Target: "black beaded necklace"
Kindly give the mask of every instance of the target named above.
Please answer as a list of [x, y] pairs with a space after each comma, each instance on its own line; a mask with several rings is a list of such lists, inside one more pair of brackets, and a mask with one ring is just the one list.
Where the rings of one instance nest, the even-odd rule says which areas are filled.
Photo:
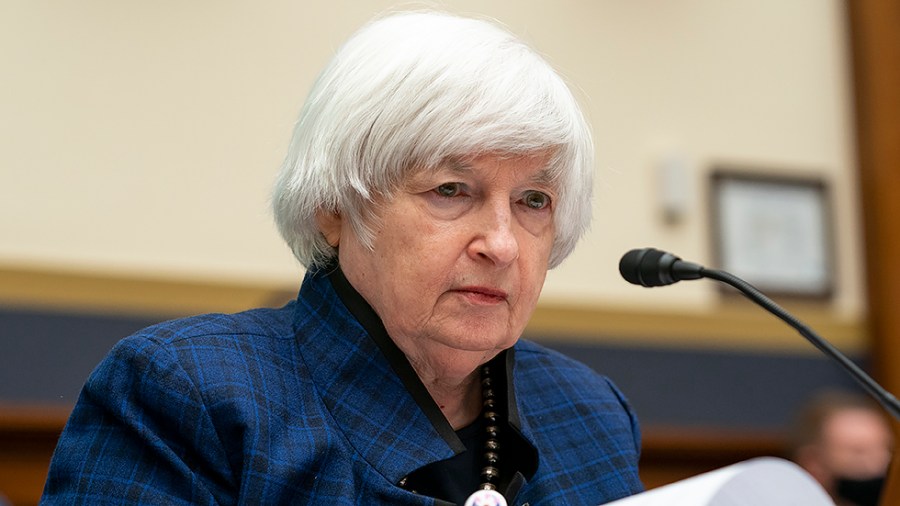
[[502, 494], [496, 490], [500, 479], [499, 462], [500, 441], [499, 443], [500, 417], [498, 413], [496, 396], [492, 383], [491, 367], [486, 364], [481, 367], [482, 409], [481, 415], [486, 423], [485, 429], [486, 433], [483, 458], [485, 463], [480, 475], [483, 480], [479, 488], [467, 500], [464, 506], [507, 506], [506, 501]]

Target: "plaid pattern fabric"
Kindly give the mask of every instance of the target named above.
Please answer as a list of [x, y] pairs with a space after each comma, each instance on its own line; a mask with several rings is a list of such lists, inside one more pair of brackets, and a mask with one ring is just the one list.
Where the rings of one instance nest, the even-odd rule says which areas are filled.
[[[281, 309], [260, 309], [234, 315], [205, 315], [159, 324], [122, 340], [99, 365], [88, 380], [55, 450], [41, 504], [82, 504], [227, 505], [236, 504], [423, 505], [443, 502], [404, 491], [395, 484], [415, 469], [453, 455], [370, 338], [342, 304], [325, 276], [308, 273], [297, 300]], [[538, 472], [521, 490], [514, 504], [601, 504], [642, 490], [637, 471], [639, 434], [635, 418], [614, 385], [585, 366], [523, 340], [516, 345], [514, 387], [523, 434], [539, 451]]]

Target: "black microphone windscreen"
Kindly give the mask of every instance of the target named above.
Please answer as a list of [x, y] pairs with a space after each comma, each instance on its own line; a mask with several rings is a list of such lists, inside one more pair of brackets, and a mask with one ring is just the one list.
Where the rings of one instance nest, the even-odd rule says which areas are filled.
[[620, 272], [625, 279], [629, 282], [647, 287], [651, 287], [660, 286], [668, 284], [661, 279], [660, 259], [666, 253], [653, 248], [644, 248], [630, 251], [623, 256], [620, 262]]
[[643, 257], [647, 252], [649, 248], [644, 248], [642, 249], [633, 249], [624, 254], [620, 260], [619, 265], [619, 271], [623, 278], [630, 283], [638, 285], [643, 285], [641, 279], [639, 266]]
[[620, 273], [627, 282], [646, 287], [656, 287], [670, 285], [681, 279], [673, 274], [673, 268], [680, 259], [670, 253], [653, 248], [643, 248], [629, 251], [621, 258], [619, 266]]

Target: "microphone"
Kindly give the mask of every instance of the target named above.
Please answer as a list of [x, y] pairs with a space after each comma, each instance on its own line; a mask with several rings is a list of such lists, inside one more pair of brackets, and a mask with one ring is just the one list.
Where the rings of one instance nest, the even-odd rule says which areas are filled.
[[682, 261], [678, 256], [652, 248], [632, 249], [621, 258], [619, 265], [620, 273], [629, 283], [650, 287], [666, 286], [682, 280], [700, 279], [703, 267], [697, 264]]
[[673, 254], [652, 248], [630, 250], [621, 259], [619, 265], [620, 274], [630, 283], [647, 287], [655, 287], [671, 285], [679, 281], [707, 278], [725, 283], [740, 291], [743, 295], [792, 327], [823, 353], [840, 364], [859, 384], [870, 395], [896, 420], [900, 421], [900, 402], [834, 346], [749, 283], [726, 271], [706, 268], [698, 264], [684, 261]]

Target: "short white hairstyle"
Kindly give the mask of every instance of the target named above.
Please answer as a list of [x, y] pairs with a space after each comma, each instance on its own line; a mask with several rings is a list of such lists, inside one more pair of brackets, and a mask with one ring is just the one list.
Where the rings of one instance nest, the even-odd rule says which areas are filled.
[[431, 170], [449, 160], [474, 157], [481, 154], [528, 155], [548, 151], [552, 153], [548, 168], [558, 194], [553, 202], [555, 234], [548, 269], [556, 266], [569, 255], [591, 222], [594, 154], [589, 127], [570, 89], [552, 67], [525, 43], [493, 22], [434, 12], [404, 12], [379, 18], [360, 29], [341, 47], [316, 80], [300, 114], [273, 193], [273, 207], [277, 227], [299, 261], [307, 268], [325, 265], [338, 253], [325, 239], [316, 222], [316, 212], [341, 213], [363, 243], [371, 247], [373, 237], [370, 227], [376, 198], [389, 198], [414, 171]]

